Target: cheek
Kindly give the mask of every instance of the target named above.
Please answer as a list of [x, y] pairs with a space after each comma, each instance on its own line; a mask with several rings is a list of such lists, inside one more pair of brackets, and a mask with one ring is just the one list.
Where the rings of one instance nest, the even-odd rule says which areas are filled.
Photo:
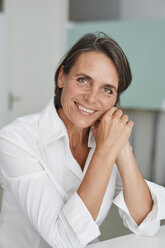
[[61, 99], [61, 103], [63, 108], [65, 108], [69, 109], [69, 105], [70, 107], [73, 103], [73, 102], [76, 98], [76, 97], [80, 95], [80, 89], [79, 91], [76, 87], [75, 88], [73, 83], [66, 82], [68, 83], [65, 83], [62, 90]]
[[79, 88], [77, 87], [76, 86], [73, 82], [66, 82], [64, 85], [62, 92], [62, 95], [68, 98], [68, 99], [76, 96], [80, 94], [81, 93]]
[[103, 111], [106, 111], [110, 109], [115, 105], [116, 101], [116, 97], [114, 97], [110, 98], [112, 97], [103, 99], [102, 100], [101, 102]]

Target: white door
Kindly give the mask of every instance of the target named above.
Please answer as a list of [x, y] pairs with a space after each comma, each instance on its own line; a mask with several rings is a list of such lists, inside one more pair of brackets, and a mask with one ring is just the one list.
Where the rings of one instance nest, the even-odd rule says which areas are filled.
[[65, 51], [66, 29], [68, 2], [67, 0], [48, 0], [50, 1], [42, 0], [5, 0], [5, 7], [7, 16], [8, 42], [9, 54], [8, 58], [9, 78], [8, 82], [10, 90], [8, 92], [8, 96], [10, 112], [10, 120], [16, 119], [16, 117], [42, 110], [49, 100], [54, 94], [54, 75], [57, 64], [59, 60]]

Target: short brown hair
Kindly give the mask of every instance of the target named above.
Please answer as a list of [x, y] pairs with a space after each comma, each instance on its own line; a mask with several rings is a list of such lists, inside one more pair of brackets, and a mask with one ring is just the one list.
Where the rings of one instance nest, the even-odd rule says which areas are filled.
[[65, 55], [56, 71], [55, 76], [55, 105], [57, 109], [61, 107], [61, 98], [62, 88], [58, 88], [58, 77], [61, 66], [64, 66], [63, 71], [66, 75], [68, 74], [75, 63], [78, 57], [83, 53], [92, 51], [104, 53], [106, 55], [111, 59], [116, 67], [118, 73], [119, 79], [119, 84], [118, 88], [116, 104], [119, 103], [119, 98], [121, 93], [127, 89], [131, 82], [132, 78], [130, 67], [126, 56], [123, 51], [115, 40], [114, 40], [107, 35], [101, 32], [97, 33], [90, 33], [85, 35], [77, 42], [73, 46]]

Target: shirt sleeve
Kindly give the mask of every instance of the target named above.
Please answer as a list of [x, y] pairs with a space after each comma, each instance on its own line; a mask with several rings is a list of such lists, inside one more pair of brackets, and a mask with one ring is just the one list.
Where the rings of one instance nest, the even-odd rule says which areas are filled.
[[85, 205], [79, 196], [76, 192], [67, 200], [63, 199], [54, 184], [50, 179], [46, 172], [38, 161], [26, 151], [19, 147], [0, 137], [0, 169], [2, 177], [2, 182], [13, 194], [19, 204], [30, 221], [32, 225], [51, 247], [62, 248], [72, 248], [85, 247], [87, 244], [100, 235], [99, 229]]
[[164, 210], [165, 206], [165, 188], [161, 186], [146, 180], [146, 182], [150, 190], [153, 202], [153, 206], [151, 211], [150, 212], [139, 226], [136, 223], [130, 214], [124, 199], [123, 189], [120, 176], [118, 172], [117, 178], [116, 191], [116, 193], [113, 202], [119, 209], [119, 213], [120, 215], [123, 220], [123, 224], [133, 232], [138, 235], [142, 235], [151, 236], [155, 234], [159, 229], [160, 225], [160, 220], [165, 218], [165, 214]]

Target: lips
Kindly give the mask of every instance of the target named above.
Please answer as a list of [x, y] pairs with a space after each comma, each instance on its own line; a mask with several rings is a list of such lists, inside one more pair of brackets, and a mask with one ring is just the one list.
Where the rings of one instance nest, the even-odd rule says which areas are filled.
[[89, 108], [86, 107], [81, 105], [76, 102], [75, 103], [76, 105], [81, 111], [91, 114], [95, 112], [96, 112], [96, 110]]

